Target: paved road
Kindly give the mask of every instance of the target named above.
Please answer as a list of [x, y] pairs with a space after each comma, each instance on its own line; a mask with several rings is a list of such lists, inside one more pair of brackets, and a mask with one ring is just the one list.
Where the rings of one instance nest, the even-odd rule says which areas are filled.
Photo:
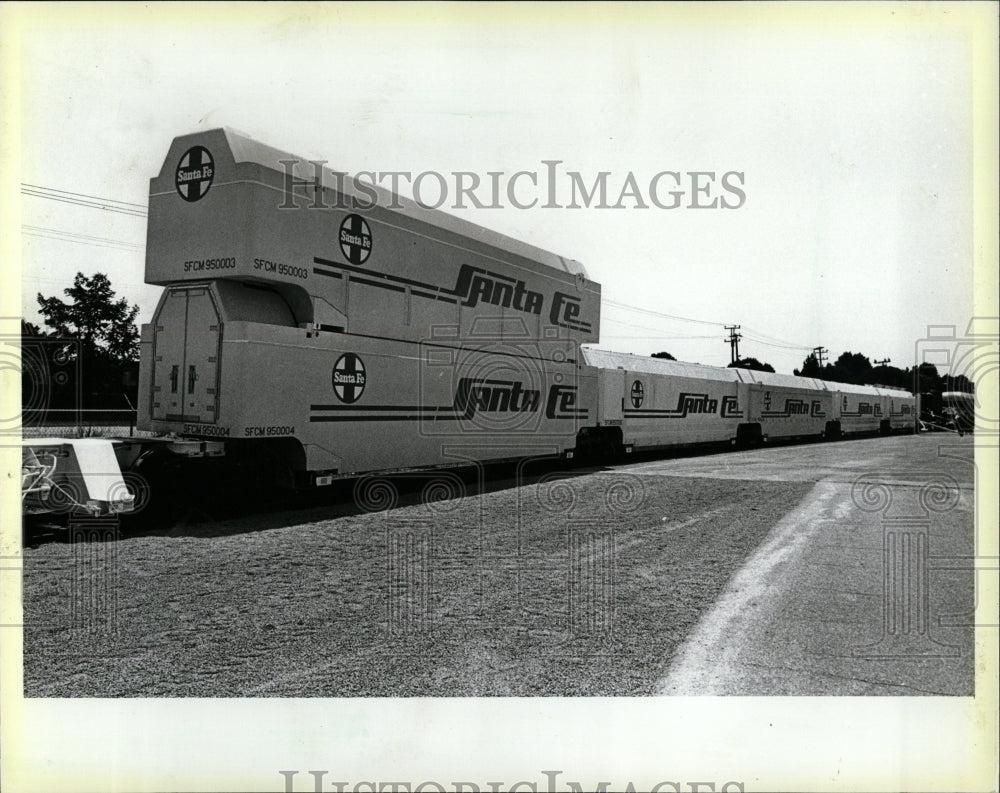
[[974, 687], [973, 632], [969, 625], [974, 599], [973, 549], [974, 477], [972, 439], [940, 434], [757, 451], [735, 455], [649, 463], [632, 468], [632, 473], [740, 480], [805, 481], [816, 483], [801, 503], [782, 518], [681, 647], [657, 689], [663, 694], [812, 695], [938, 694], [971, 696]]

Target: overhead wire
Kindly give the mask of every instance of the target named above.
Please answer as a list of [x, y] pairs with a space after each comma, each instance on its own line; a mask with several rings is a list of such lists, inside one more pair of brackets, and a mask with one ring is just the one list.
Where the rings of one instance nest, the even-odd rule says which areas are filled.
[[141, 205], [77, 193], [21, 183], [21, 192], [26, 195], [74, 205], [114, 212], [135, 217], [145, 217], [149, 214]]
[[744, 339], [752, 341], [755, 343], [771, 347], [796, 351], [809, 351], [814, 348], [802, 345], [798, 345], [772, 342], [761, 339], [753, 335], [744, 334]]
[[20, 183], [23, 187], [50, 192], [61, 193], [82, 198], [94, 199], [100, 201], [114, 203], [146, 210], [146, 205], [112, 199], [75, 192], [25, 183]]
[[[669, 333], [660, 328], [637, 324], [605, 316], [602, 321], [641, 330], [645, 330], [663, 334]], [[658, 338], [681, 339], [714, 339], [716, 335], [663, 335]]]
[[751, 327], [743, 326], [744, 335], [760, 340], [769, 341], [776, 344], [785, 345], [797, 349], [811, 350], [816, 345], [810, 345], [800, 344], [768, 334]]
[[[26, 195], [78, 206], [98, 209], [134, 217], [147, 217], [146, 208], [140, 204], [29, 183], [21, 182], [21, 192]], [[40, 238], [75, 243], [115, 250], [141, 251], [145, 248], [143, 244], [94, 235], [83, 234], [66, 230], [23, 224], [21, 233]]]
[[645, 308], [631, 305], [608, 299], [602, 299], [602, 303], [606, 305], [658, 317], [679, 321], [687, 322], [704, 325], [724, 327], [725, 323], [704, 320], [674, 315]]
[[[680, 316], [606, 299], [602, 301], [606, 305], [621, 309], [672, 320], [711, 326], [719, 326], [725, 329], [725, 323]], [[741, 330], [743, 336], [756, 342], [770, 346], [792, 350], [811, 350], [813, 346], [797, 344], [744, 326]], [[605, 317], [607, 321], [614, 322], [646, 330], [659, 330], [657, 329], [625, 322], [609, 317]], [[690, 336], [689, 338], [699, 338], [706, 339], [715, 338], [712, 336]]]
[[78, 242], [84, 244], [93, 244], [106, 243], [109, 245], [98, 245], [102, 247], [113, 246], [140, 251], [146, 248], [144, 244], [91, 235], [82, 234], [58, 229], [22, 224], [22, 233], [49, 239], [53, 239], [71, 242]]
[[144, 246], [109, 239], [105, 241], [94, 240], [56, 234], [46, 233], [22, 229], [22, 234], [49, 240], [73, 243], [126, 252], [140, 253], [144, 250]]

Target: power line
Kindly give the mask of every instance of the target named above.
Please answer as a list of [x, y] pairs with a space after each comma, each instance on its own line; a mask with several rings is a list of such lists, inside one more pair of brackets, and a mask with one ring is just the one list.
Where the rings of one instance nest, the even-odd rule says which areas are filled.
[[766, 341], [757, 337], [753, 334], [747, 333], [746, 338], [755, 342], [755, 343], [771, 347], [795, 351], [808, 351], [814, 349], [810, 347], [783, 343], [778, 343]]
[[21, 192], [26, 195], [81, 206], [109, 211], [136, 217], [147, 217], [147, 211], [123, 206], [113, 206], [111, 200], [99, 199], [95, 201], [84, 198], [77, 198], [66, 195], [55, 195], [47, 188], [40, 189], [28, 187], [22, 184]]
[[682, 336], [676, 337], [657, 335], [649, 335], [651, 336], [628, 334], [629, 335], [606, 334], [602, 333], [601, 338], [602, 342], [613, 339], [623, 339], [633, 341], [668, 341], [698, 339], [715, 339], [715, 336], [697, 337]]
[[83, 200], [78, 200], [66, 197], [52, 195], [34, 191], [22, 189], [21, 192], [26, 195], [32, 196], [74, 205], [114, 212], [121, 214], [137, 217], [147, 217], [147, 212], [128, 209], [113, 206], [109, 204]]
[[144, 244], [90, 235], [81, 234], [64, 230], [21, 224], [22, 231], [29, 234], [57, 239], [64, 239], [68, 241], [91, 241], [109, 243], [116, 245], [141, 250], [145, 248]]
[[767, 339], [780, 342], [791, 343], [786, 340], [766, 333], [750, 326], [744, 326], [744, 331], [749, 332]]
[[140, 252], [142, 249], [110, 244], [105, 244], [83, 240], [45, 235], [32, 232], [24, 231], [22, 233], [44, 239], [74, 243], [80, 244], [112, 250], [117, 250], [127, 252]]
[[[602, 304], [666, 319], [712, 326], [720, 326], [728, 330], [728, 326], [722, 322], [716, 322], [669, 314], [604, 298]], [[743, 326], [741, 330], [743, 335], [747, 338], [764, 345], [777, 348], [798, 351], [808, 351], [812, 349], [809, 345], [798, 344]], [[610, 321], [616, 321], [609, 318]]]
[[21, 183], [22, 188], [23, 187], [50, 192], [60, 193], [81, 198], [87, 198], [110, 203], [114, 203], [138, 208], [145, 211], [146, 205], [128, 202], [69, 191], [63, 190], [25, 183]]
[[[601, 321], [640, 330], [645, 330], [665, 334], [668, 332], [663, 329], [649, 326], [641, 325], [605, 316]], [[714, 339], [715, 335], [661, 335], [661, 338], [676, 339]]]
[[757, 330], [751, 327], [743, 326], [743, 333], [749, 337], [754, 337], [760, 340], [768, 340], [773, 343], [782, 345], [791, 348], [803, 350], [809, 350], [813, 348], [810, 345], [798, 344]]
[[99, 241], [100, 238], [94, 240], [63, 235], [46, 233], [22, 229], [22, 234], [28, 235], [44, 239], [80, 244], [112, 250], [116, 250], [139, 253], [143, 251], [145, 247], [130, 243], [114, 240]]
[[606, 305], [637, 312], [653, 316], [674, 320], [712, 326], [724, 326], [724, 323], [703, 320], [679, 316], [631, 305], [608, 299], [603, 298], [602, 303]]

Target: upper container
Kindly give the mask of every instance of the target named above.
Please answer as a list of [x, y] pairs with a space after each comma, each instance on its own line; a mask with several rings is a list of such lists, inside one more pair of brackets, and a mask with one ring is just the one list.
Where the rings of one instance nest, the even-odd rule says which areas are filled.
[[582, 264], [534, 247], [332, 171], [318, 163], [273, 149], [227, 128], [175, 138], [159, 174], [151, 180], [145, 281], [158, 285], [227, 278], [277, 291], [286, 301], [298, 326], [411, 341], [459, 337], [466, 345], [478, 337], [595, 342], [599, 340], [600, 286], [588, 279]]

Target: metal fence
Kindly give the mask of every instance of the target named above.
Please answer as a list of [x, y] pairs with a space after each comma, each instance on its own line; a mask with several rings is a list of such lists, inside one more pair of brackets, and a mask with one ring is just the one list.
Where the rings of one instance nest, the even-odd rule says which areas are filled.
[[148, 437], [155, 433], [136, 430], [136, 411], [132, 409], [51, 409], [40, 411], [23, 411], [22, 416], [22, 437], [29, 438], [54, 437]]

